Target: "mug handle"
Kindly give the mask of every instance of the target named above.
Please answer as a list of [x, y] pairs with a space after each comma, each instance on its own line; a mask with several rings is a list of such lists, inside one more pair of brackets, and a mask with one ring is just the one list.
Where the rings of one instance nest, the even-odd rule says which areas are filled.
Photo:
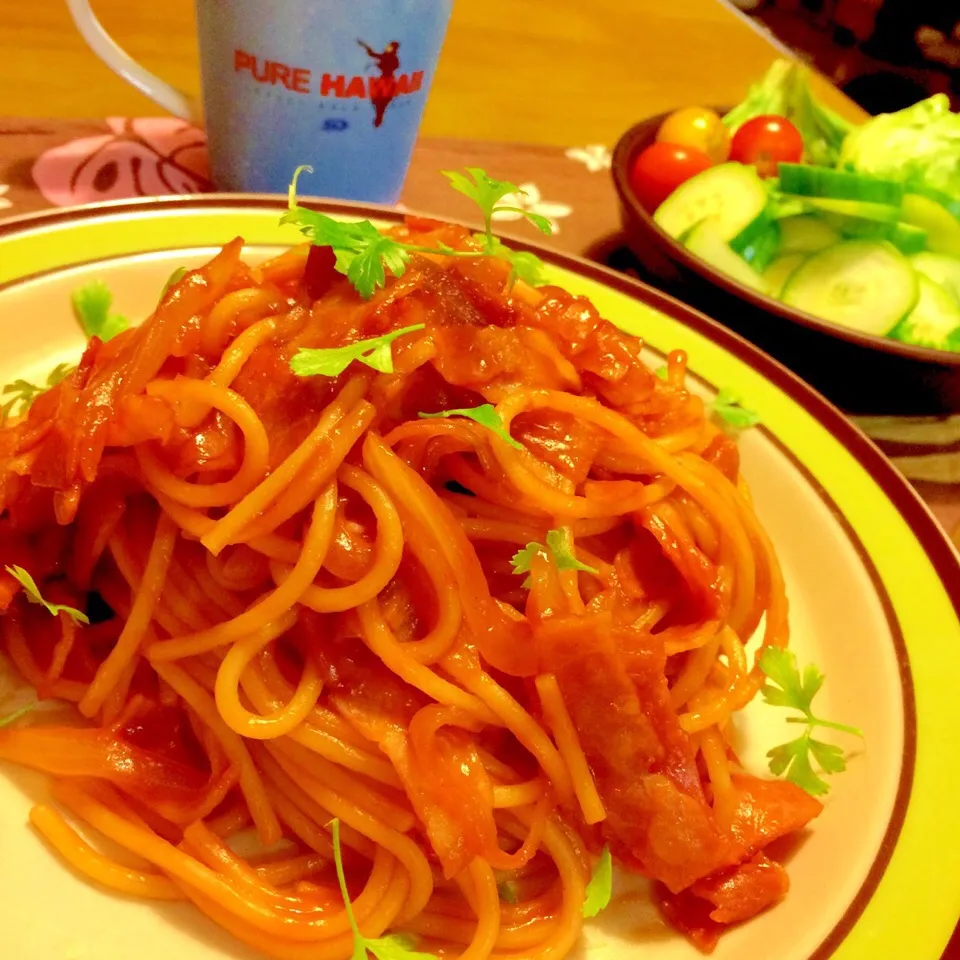
[[89, 0], [67, 0], [67, 6], [81, 35], [96, 54], [121, 77], [143, 92], [156, 103], [173, 114], [185, 120], [197, 119], [196, 111], [190, 98], [174, 87], [148, 71], [134, 60], [109, 36], [92, 11]]

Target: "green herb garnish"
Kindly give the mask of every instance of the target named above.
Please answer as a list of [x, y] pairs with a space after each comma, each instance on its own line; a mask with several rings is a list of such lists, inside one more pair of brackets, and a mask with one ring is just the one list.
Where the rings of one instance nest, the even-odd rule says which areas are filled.
[[514, 881], [506, 880], [497, 884], [498, 895], [500, 900], [514, 906], [519, 900], [517, 885]]
[[4, 425], [9, 417], [15, 414], [21, 417], [27, 411], [37, 397], [59, 383], [73, 372], [77, 367], [62, 362], [56, 366], [47, 377], [45, 386], [39, 386], [22, 379], [17, 379], [3, 387], [0, 391], [0, 397], [12, 395], [10, 399], [0, 405], [0, 428]]
[[[288, 209], [279, 222], [294, 224], [314, 245], [331, 247], [335, 256], [335, 270], [345, 275], [363, 299], [369, 299], [377, 289], [385, 285], [387, 271], [399, 279], [404, 273], [413, 253], [438, 254], [470, 258], [493, 256], [508, 260], [512, 266], [508, 287], [518, 278], [534, 284], [540, 282], [542, 264], [532, 253], [511, 251], [492, 234], [491, 219], [496, 201], [509, 194], [519, 192], [515, 184], [493, 180], [480, 168], [467, 168], [472, 180], [459, 173], [445, 172], [454, 188], [478, 202], [484, 217], [485, 233], [478, 236], [484, 249], [478, 251], [456, 251], [447, 246], [429, 247], [407, 243], [382, 235], [370, 221], [344, 222], [299, 205], [296, 201], [297, 182], [303, 171], [312, 172], [312, 168], [304, 165], [295, 170], [288, 192]], [[520, 211], [546, 234], [552, 231], [547, 218], [524, 211]]]
[[495, 210], [500, 210], [519, 213], [546, 235], [552, 234], [552, 226], [548, 218], [519, 207], [498, 204], [500, 200], [509, 195], [517, 195], [525, 193], [516, 184], [491, 178], [482, 168], [468, 167], [466, 171], [467, 176], [457, 171], [442, 171], [443, 175], [448, 179], [452, 187], [476, 203], [484, 217], [485, 237], [492, 238], [492, 215]]
[[320, 375], [330, 377], [338, 376], [355, 360], [381, 372], [394, 373], [392, 349], [392, 342], [403, 335], [424, 329], [425, 324], [415, 324], [391, 332], [379, 337], [371, 338], [336, 348], [300, 348], [290, 362], [291, 369], [297, 376], [311, 376]]
[[68, 377], [76, 370], [76, 366], [66, 363], [59, 363], [48, 375], [46, 379], [46, 388], [48, 389], [58, 384]]
[[24, 414], [32, 404], [36, 396], [44, 392], [44, 388], [31, 383], [23, 379], [17, 379], [4, 386], [0, 393], [0, 397], [11, 397], [0, 406], [0, 426], [4, 425], [10, 416], [15, 415], [19, 416]]
[[720, 389], [716, 398], [709, 407], [710, 411], [730, 425], [737, 429], [746, 429], [757, 425], [760, 421], [760, 417], [755, 411], [743, 406], [740, 396], [732, 389], [724, 387]]
[[492, 404], [486, 403], [473, 408], [460, 408], [431, 413], [419, 412], [419, 418], [442, 418], [456, 416], [468, 418], [485, 427], [511, 446], [518, 449], [525, 449], [521, 443], [513, 438], [508, 432], [495, 408]]
[[169, 290], [182, 279], [189, 272], [188, 268], [184, 266], [180, 266], [174, 270], [165, 283], [161, 295], [161, 300], [165, 297]]
[[767, 704], [798, 710], [803, 716], [787, 718], [787, 722], [805, 724], [804, 732], [799, 738], [771, 749], [768, 753], [770, 770], [777, 776], [785, 774], [786, 778], [815, 797], [829, 792], [829, 784], [812, 768], [811, 755], [823, 773], [830, 774], [841, 772], [847, 768], [843, 751], [835, 745], [814, 739], [812, 735], [816, 726], [833, 729], [863, 738], [863, 732], [855, 727], [818, 718], [812, 712], [812, 701], [826, 678], [814, 664], [807, 665], [801, 674], [794, 654], [786, 649], [766, 647], [759, 661], [760, 669], [774, 685], [766, 684], [761, 690]]
[[359, 930], [350, 899], [343, 867], [339, 819], [333, 819], [332, 824], [332, 841], [336, 871], [349, 923], [354, 936], [354, 948], [350, 960], [368, 960], [369, 953], [379, 960], [436, 960], [435, 955], [414, 951], [415, 939], [409, 934], [395, 934], [373, 939], [364, 937]]
[[592, 918], [609, 905], [611, 899], [613, 878], [612, 867], [612, 858], [609, 847], [605, 846], [585, 891], [585, 897], [582, 909], [583, 918]]
[[668, 369], [667, 365], [662, 365], [654, 370], [654, 374], [659, 378], [666, 381], [668, 378]]
[[7, 715], [0, 718], [0, 729], [12, 724], [23, 716], [33, 711], [38, 705], [39, 701], [27, 705]]
[[508, 277], [507, 287], [511, 288], [516, 281], [520, 280], [532, 286], [539, 286], [545, 283], [545, 265], [535, 254], [525, 251], [516, 251], [506, 246], [496, 236], [485, 234], [474, 234], [474, 238], [485, 244], [486, 254], [511, 262], [511, 272]]
[[[554, 528], [546, 533], [546, 546], [536, 542], [529, 543], [515, 554], [511, 561], [514, 574], [529, 573], [534, 556], [540, 553], [552, 558], [558, 570], [576, 570], [598, 575], [598, 570], [578, 561], [564, 531]], [[530, 587], [530, 579], [528, 576], [521, 586]]]
[[42, 596], [32, 576], [23, 568], [17, 565], [8, 565], [3, 568], [21, 584], [29, 601], [44, 606], [52, 615], [56, 616], [62, 612], [67, 614], [75, 620], [84, 624], [88, 624], [89, 620], [86, 614], [79, 610], [67, 605], [51, 603]]
[[78, 321], [87, 338], [97, 337], [102, 341], [107, 341], [130, 327], [129, 322], [124, 316], [109, 313], [113, 300], [113, 296], [106, 284], [99, 280], [94, 280], [77, 289], [72, 295], [73, 308]]

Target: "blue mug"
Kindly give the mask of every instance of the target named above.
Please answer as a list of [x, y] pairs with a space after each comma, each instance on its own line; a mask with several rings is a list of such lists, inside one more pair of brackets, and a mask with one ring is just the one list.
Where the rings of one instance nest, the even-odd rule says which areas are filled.
[[[204, 110], [213, 183], [221, 190], [245, 192], [284, 192], [297, 165], [309, 164], [315, 172], [302, 186], [313, 195], [391, 203], [399, 197], [454, 0], [196, 0]], [[95, 52], [115, 71], [176, 116], [195, 120], [195, 107], [187, 97], [137, 64], [108, 36], [91, 11], [88, 0], [66, 0], [79, 30]]]

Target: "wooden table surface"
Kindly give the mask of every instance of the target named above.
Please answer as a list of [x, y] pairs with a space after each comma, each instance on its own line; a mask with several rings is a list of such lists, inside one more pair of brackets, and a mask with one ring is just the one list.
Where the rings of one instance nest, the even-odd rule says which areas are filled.
[[[759, 28], [721, 0], [457, 0], [424, 119], [424, 135], [566, 145], [597, 143], [613, 144], [626, 126], [647, 115], [686, 103], [734, 103], [780, 52]], [[157, 116], [162, 110], [110, 71], [88, 48], [72, 24], [65, 0], [0, 0], [0, 114], [41, 117]], [[105, 27], [135, 59], [192, 95], [200, 91], [193, 0], [93, 0], [93, 8]], [[827, 101], [854, 116], [858, 110], [824, 81], [822, 91]]]

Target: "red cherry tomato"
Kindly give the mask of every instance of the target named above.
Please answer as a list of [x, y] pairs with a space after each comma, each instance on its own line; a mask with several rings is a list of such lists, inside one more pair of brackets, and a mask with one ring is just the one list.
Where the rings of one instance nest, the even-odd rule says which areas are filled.
[[709, 156], [701, 150], [691, 147], [664, 142], [655, 142], [641, 152], [634, 162], [630, 174], [630, 183], [642, 206], [651, 213], [682, 183], [713, 165]]
[[738, 128], [731, 143], [730, 160], [756, 166], [758, 174], [763, 177], [772, 177], [776, 175], [779, 162], [801, 162], [804, 146], [802, 136], [794, 125], [783, 116], [763, 115], [748, 120]]

